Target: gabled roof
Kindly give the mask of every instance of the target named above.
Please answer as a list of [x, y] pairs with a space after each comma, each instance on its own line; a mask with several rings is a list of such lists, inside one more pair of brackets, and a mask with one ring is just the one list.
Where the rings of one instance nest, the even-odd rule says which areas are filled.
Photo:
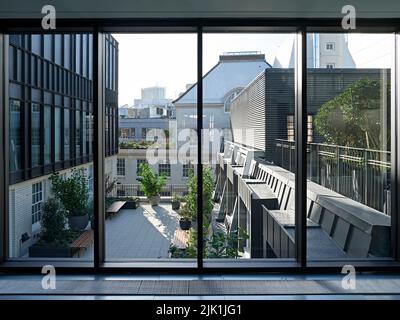
[[[247, 55], [245, 60], [241, 55], [236, 59], [230, 55], [228, 60], [222, 56], [220, 57], [220, 61], [203, 76], [203, 103], [208, 104], [216, 104], [223, 103], [227, 93], [236, 88], [242, 88], [252, 81], [255, 77], [266, 69], [271, 67], [265, 60], [264, 55], [259, 55], [250, 56], [252, 55]], [[179, 97], [173, 103], [178, 106], [181, 104], [197, 104], [197, 83], [196, 83], [190, 87]]]

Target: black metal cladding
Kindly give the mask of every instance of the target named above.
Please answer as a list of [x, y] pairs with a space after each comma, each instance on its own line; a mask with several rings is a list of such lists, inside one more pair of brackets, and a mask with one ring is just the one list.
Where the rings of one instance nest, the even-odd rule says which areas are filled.
[[[234, 141], [242, 143], [242, 135], [238, 133], [235, 135], [235, 128], [242, 128], [254, 130], [254, 139], [246, 139], [247, 145], [265, 151], [265, 156], [268, 161], [280, 162], [274, 155], [280, 156], [276, 151], [276, 139], [288, 139], [287, 120], [288, 116], [294, 116], [295, 93], [294, 88], [294, 69], [287, 69], [269, 68], [263, 72], [243, 90], [240, 94], [232, 103], [231, 117]], [[379, 80], [385, 74], [388, 81], [388, 87], [390, 87], [390, 69], [352, 69], [307, 69], [307, 84], [308, 90], [307, 101], [307, 111], [309, 115], [315, 115], [324, 103], [339, 95], [350, 85], [361, 79]], [[313, 129], [313, 142], [323, 142], [324, 140]]]
[[[54, 34], [36, 35], [15, 34], [9, 36], [9, 72], [10, 142], [10, 185], [15, 183], [92, 161], [93, 155], [93, 69], [92, 61], [93, 43], [93, 34]], [[110, 156], [118, 153], [118, 95], [117, 91], [118, 67], [118, 43], [111, 35], [107, 35], [106, 47], [107, 75], [106, 89], [107, 139], [105, 155]], [[33, 123], [31, 115], [37, 112], [38, 121]]]
[[235, 142], [245, 144], [245, 142], [250, 146], [264, 151], [266, 146], [265, 123], [266, 115], [265, 98], [266, 85], [265, 82], [265, 71], [264, 71], [242, 90], [238, 96], [233, 100], [231, 108], [231, 126], [233, 130], [233, 137]]

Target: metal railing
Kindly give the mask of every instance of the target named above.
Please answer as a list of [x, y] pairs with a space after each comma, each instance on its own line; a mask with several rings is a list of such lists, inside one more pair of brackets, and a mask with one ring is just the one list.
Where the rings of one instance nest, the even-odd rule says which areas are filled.
[[[391, 170], [391, 155], [390, 151], [375, 150], [349, 147], [317, 143], [307, 143], [307, 178], [312, 181], [341, 194], [356, 201], [364, 204], [390, 216], [391, 210], [390, 176]], [[273, 159], [274, 163], [288, 170], [293, 172], [295, 167], [295, 141], [276, 139], [276, 151]]]
[[[137, 197], [144, 196], [144, 193], [140, 189], [140, 184], [116, 184], [111, 192], [106, 196], [113, 197]], [[167, 185], [162, 189], [161, 196], [164, 197], [171, 197], [175, 194], [178, 196], [182, 196], [188, 193], [188, 184], [182, 185], [173, 185]]]

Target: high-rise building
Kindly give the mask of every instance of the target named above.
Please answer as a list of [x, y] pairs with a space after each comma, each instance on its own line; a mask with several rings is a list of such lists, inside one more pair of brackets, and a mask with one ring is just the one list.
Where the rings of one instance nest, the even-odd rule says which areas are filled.
[[165, 87], [159, 87], [157, 86], [153, 87], [141, 88], [141, 99], [135, 99], [133, 108], [134, 110], [134, 117], [139, 118], [154, 118], [175, 117], [175, 112], [174, 108], [172, 104], [172, 99], [167, 99], [165, 92]]
[[[307, 39], [307, 68], [355, 68], [356, 66], [348, 47], [347, 36], [343, 34], [308, 34]], [[273, 63], [274, 68], [294, 68], [295, 50], [294, 36], [284, 41], [280, 47], [275, 57], [274, 64]]]
[[[9, 257], [18, 257], [26, 255], [29, 247], [36, 241], [41, 229], [40, 221], [42, 205], [51, 194], [50, 175], [56, 172], [68, 176], [75, 167], [85, 170], [90, 191], [93, 187], [93, 68], [92, 62], [93, 46], [93, 38], [91, 34], [68, 34], [24, 35], [16, 34], [10, 36], [9, 53], [9, 125], [10, 129], [9, 146], [10, 157], [9, 164], [9, 179], [10, 183], [9, 196]], [[106, 110], [105, 140], [106, 172], [112, 175], [115, 168], [116, 155], [118, 152], [118, 112], [117, 81], [118, 77], [117, 56], [118, 44], [112, 36], [106, 35], [106, 49], [105, 106]]]

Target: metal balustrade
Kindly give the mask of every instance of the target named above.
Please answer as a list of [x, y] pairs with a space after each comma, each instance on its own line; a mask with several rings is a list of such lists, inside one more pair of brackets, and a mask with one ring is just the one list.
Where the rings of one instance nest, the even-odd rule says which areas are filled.
[[[129, 197], [144, 196], [143, 192], [140, 189], [140, 184], [116, 184], [113, 189], [107, 196], [112, 197]], [[188, 192], [188, 184], [182, 185], [177, 185], [168, 185], [164, 186], [161, 192], [161, 197], [171, 197], [175, 194], [178, 196], [185, 196]]]
[[[307, 143], [307, 178], [312, 181], [341, 194], [349, 198], [366, 205], [388, 215], [392, 214], [390, 205], [391, 199], [390, 184], [391, 162], [391, 155], [390, 151], [375, 150], [317, 143]], [[276, 139], [276, 149], [274, 162], [281, 167], [293, 172], [295, 167], [295, 141]]]

